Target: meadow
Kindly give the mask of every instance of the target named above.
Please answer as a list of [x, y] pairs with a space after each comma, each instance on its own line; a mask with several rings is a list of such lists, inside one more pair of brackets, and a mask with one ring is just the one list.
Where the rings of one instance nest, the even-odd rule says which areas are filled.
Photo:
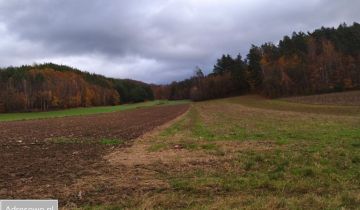
[[[186, 114], [170, 126], [156, 134], [143, 140], [134, 142], [133, 149], [126, 151], [131, 164], [117, 157], [109, 158], [113, 164], [126, 164], [129, 168], [137, 166], [137, 173], [142, 175], [136, 185], [140, 191], [144, 190], [140, 197], [130, 197], [113, 206], [106, 206], [110, 209], [126, 208], [155, 209], [357, 209], [360, 205], [360, 111], [358, 106], [317, 105], [289, 102], [285, 100], [271, 100], [252, 95], [233, 98], [194, 103]], [[153, 191], [146, 191], [145, 184], [152, 186]], [[97, 209], [92, 206], [86, 209]]]
[[356, 106], [360, 106], [360, 91], [356, 90], [358, 91], [351, 91], [332, 93], [322, 94], [318, 95], [302, 96], [286, 98], [285, 100], [292, 102], [299, 103], [311, 104], [328, 105], [340, 105], [347, 106], [345, 105]]

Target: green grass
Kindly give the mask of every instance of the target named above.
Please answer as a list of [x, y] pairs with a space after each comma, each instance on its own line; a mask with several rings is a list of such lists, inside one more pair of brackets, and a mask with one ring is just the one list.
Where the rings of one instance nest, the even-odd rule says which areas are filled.
[[154, 143], [156, 144], [152, 144], [148, 149], [149, 152], [157, 152], [162, 150], [168, 147], [168, 144], [162, 143]]
[[286, 99], [281, 99], [269, 100], [257, 95], [248, 95], [250, 96], [236, 97], [227, 99], [228, 102], [242, 105], [255, 108], [269, 109], [281, 111], [292, 111], [310, 113], [322, 114], [343, 115], [356, 116], [360, 116], [360, 106], [350, 106], [328, 105], [323, 105], [305, 104], [286, 101]]
[[105, 138], [100, 140], [100, 144], [105, 145], [121, 145], [125, 143], [123, 140], [117, 139], [109, 139]]
[[20, 113], [10, 113], [0, 114], [0, 121], [9, 121], [30, 120], [37, 119], [65, 117], [70, 116], [89, 115], [105, 113], [115, 112], [147, 107], [158, 106], [174, 105], [188, 103], [190, 102], [186, 100], [177, 101], [173, 101], [157, 100], [156, 101], [142, 102], [144, 103], [129, 104], [114, 106], [89, 107], [87, 108], [75, 108], [63, 110], [56, 111], [42, 112]]
[[[180, 167], [176, 167], [171, 164], [157, 168], [163, 172], [160, 178], [171, 186], [171, 193], [160, 194], [167, 198], [153, 206], [162, 209], [179, 207], [185, 209], [340, 209], [358, 209], [360, 202], [360, 107], [346, 106], [330, 106], [299, 104], [278, 100], [270, 100], [255, 96], [245, 96], [234, 98], [195, 103], [187, 114], [179, 121], [161, 133], [156, 139], [155, 144], [161, 144], [161, 150], [172, 149], [171, 145], [178, 144], [195, 155], [190, 167], [185, 164]], [[211, 155], [211, 161], [197, 161], [196, 155], [200, 152]], [[171, 197], [184, 196], [181, 201]]]

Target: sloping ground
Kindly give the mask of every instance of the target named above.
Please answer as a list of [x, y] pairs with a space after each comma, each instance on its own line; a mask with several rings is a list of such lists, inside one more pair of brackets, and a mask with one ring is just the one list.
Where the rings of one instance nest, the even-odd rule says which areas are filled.
[[[42, 142], [57, 142], [59, 154], [54, 152], [56, 147], [40, 150], [38, 154], [32, 153], [39, 162], [30, 161], [20, 166], [25, 169], [17, 173], [16, 161], [8, 160], [15, 157], [10, 151], [1, 161], [14, 165], [5, 169], [11, 172], [1, 176], [7, 183], [1, 183], [7, 191], [0, 191], [0, 197], [13, 195], [14, 198], [42, 198], [46, 196], [60, 199], [60, 205], [66, 209], [151, 209], [348, 209], [357, 209], [360, 204], [360, 109], [352, 107], [312, 105], [291, 103], [277, 100], [268, 100], [255, 96], [245, 96], [191, 104], [188, 113], [185, 105], [172, 110], [157, 108], [155, 117], [172, 115], [171, 119], [178, 118], [173, 122], [169, 122], [137, 139], [130, 144], [106, 146], [98, 143], [94, 151], [82, 140], [86, 135], [76, 132], [70, 119], [68, 128], [79, 140], [70, 138], [46, 140]], [[107, 134], [103, 129], [113, 124], [105, 122], [96, 126], [83, 125], [93, 135], [100, 137]], [[138, 114], [136, 119], [128, 119], [140, 122], [144, 114]], [[32, 166], [37, 166], [37, 171], [26, 173]], [[25, 147], [17, 151], [11, 150], [16, 154], [23, 153]], [[23, 161], [32, 158], [28, 155], [19, 159]], [[86, 117], [84, 121], [92, 123], [92, 117]], [[103, 118], [112, 120], [112, 113]], [[72, 146], [77, 147], [74, 151], [70, 150]], [[68, 144], [69, 140], [78, 143]], [[150, 115], [150, 111], [142, 110]]]
[[280, 99], [274, 100], [267, 100], [266, 98], [256, 95], [246, 95], [248, 96], [237, 97], [226, 99], [227, 102], [234, 104], [240, 104], [247, 107], [264, 109], [282, 111], [286, 111], [299, 112], [311, 114], [337, 115], [342, 116], [342, 115], [351, 116], [360, 116], [360, 106], [353, 106], [331, 105], [325, 105], [311, 104], [291, 102], [284, 100]]
[[331, 93], [327, 94], [315, 95], [308, 96], [294, 97], [284, 99], [284, 100], [292, 102], [309, 104], [328, 105], [343, 105], [356, 106], [360, 106], [360, 91], [346, 91], [348, 92]]
[[[174, 105], [149, 108], [105, 114], [80, 117], [72, 117], [42, 120], [9, 122], [0, 123], [0, 161], [1, 165], [0, 176], [0, 199], [13, 199], [50, 198], [59, 199], [62, 206], [67, 204], [84, 202], [80, 190], [71, 186], [83, 177], [92, 175], [105, 174], [112, 170], [102, 157], [116, 148], [130, 146], [132, 140], [180, 115], [186, 111], [189, 105]], [[87, 201], [91, 201], [100, 189], [92, 194], [87, 195]], [[100, 182], [93, 185], [101, 185], [104, 183]]]
[[[312, 106], [297, 105], [292, 103], [281, 102], [281, 107], [276, 110], [276, 105], [263, 98], [251, 96], [195, 103], [185, 115], [169, 126], [135, 141], [132, 147], [120, 148], [105, 156], [112, 168], [108, 173], [85, 177], [71, 187], [85, 190], [82, 199], [89, 209], [123, 208], [138, 209], [343, 209], [357, 209], [360, 204], [360, 149], [360, 110], [347, 110], [343, 107], [334, 106], [333, 109], [324, 111]], [[97, 192], [96, 200], [87, 198], [86, 194], [91, 194]], [[250, 107], [253, 102], [258, 107]]]

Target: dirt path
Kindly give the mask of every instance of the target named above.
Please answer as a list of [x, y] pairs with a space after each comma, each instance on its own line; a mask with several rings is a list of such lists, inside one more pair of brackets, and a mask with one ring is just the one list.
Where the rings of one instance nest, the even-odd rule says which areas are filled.
[[151, 139], [157, 136], [160, 132], [169, 127], [183, 117], [187, 113], [184, 113], [175, 119], [168, 122], [163, 125], [158, 127], [152, 131], [147, 133], [136, 140], [136, 142], [130, 147], [124, 148], [120, 148], [105, 156], [105, 159], [109, 161], [113, 165], [137, 166], [138, 165], [148, 165], [155, 162], [167, 162], [171, 161], [175, 159], [181, 159], [183, 160], [187, 158], [191, 152], [187, 152], [187, 154], [185, 150], [175, 150], [177, 149], [172, 150], [153, 152], [148, 151], [151, 144]]
[[[188, 164], [192, 165], [195, 162], [207, 162], [217, 158], [213, 156], [205, 153], [191, 151], [175, 147], [154, 152], [150, 151], [149, 149], [161, 132], [183, 118], [187, 112], [136, 139], [131, 147], [117, 148], [103, 157], [109, 165], [106, 171], [90, 174], [79, 179], [72, 185], [68, 189], [74, 189], [77, 193], [73, 200], [69, 200], [66, 204], [65, 208], [80, 206], [84, 204], [91, 205], [100, 205], [104, 206], [114, 204], [121, 205], [131, 200], [140, 204], [140, 209], [148, 209], [148, 201], [144, 202], [147, 196], [151, 196], [159, 192], [169, 192], [172, 190], [168, 183], [162, 177], [167, 167], [178, 168]], [[176, 136], [173, 141], [176, 142]]]

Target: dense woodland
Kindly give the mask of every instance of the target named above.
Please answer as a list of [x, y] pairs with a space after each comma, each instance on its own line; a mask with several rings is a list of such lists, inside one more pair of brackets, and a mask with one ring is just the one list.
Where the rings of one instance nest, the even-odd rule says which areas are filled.
[[4, 69], [0, 69], [0, 112], [31, 111], [45, 111], [51, 109], [59, 109], [77, 107], [99, 106], [108, 105], [116, 105], [122, 103], [128, 103], [137, 102], [154, 99], [150, 85], [136, 81], [106, 78], [106, 77], [81, 71], [67, 66], [48, 63], [49, 64], [15, 67], [9, 67]]
[[286, 36], [276, 45], [270, 43], [266, 43], [260, 46], [252, 46], [245, 60], [239, 55], [234, 58], [229, 55], [223, 55], [216, 63], [211, 74], [205, 76], [201, 69], [197, 68], [193, 77], [182, 81], [162, 86], [153, 86], [153, 90], [156, 98], [183, 99], [204, 100], [213, 98], [217, 98], [251, 92], [256, 92], [272, 98], [279, 97], [297, 95], [303, 95], [356, 89], [360, 89], [360, 24], [355, 23], [351, 26], [342, 24], [337, 28], [322, 28], [310, 33], [293, 33], [292, 36]]

